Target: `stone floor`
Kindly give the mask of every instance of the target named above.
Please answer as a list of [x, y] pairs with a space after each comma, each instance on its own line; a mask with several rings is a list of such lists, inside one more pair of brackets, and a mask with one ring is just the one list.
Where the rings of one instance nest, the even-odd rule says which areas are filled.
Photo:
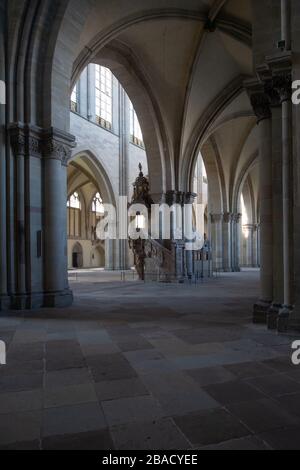
[[291, 343], [295, 338], [276, 334], [251, 323], [251, 307], [257, 296], [258, 272], [244, 272], [240, 274], [227, 274], [199, 285], [148, 284], [117, 281], [102, 283], [98, 279], [71, 283], [75, 293], [74, 307], [64, 310], [44, 310], [20, 314], [12, 313], [0, 316], [0, 339], [6, 342], [8, 350], [7, 365], [0, 368], [0, 449], [144, 449], [300, 449], [300, 368], [291, 364]]

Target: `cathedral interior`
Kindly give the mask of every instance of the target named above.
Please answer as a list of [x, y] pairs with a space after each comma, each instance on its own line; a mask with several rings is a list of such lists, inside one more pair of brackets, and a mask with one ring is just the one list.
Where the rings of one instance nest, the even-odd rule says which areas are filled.
[[[0, 0], [0, 450], [300, 450], [300, 366], [293, 353], [300, 334], [300, 141], [300, 108], [293, 100], [294, 83], [300, 79], [300, 2], [291, 0]], [[124, 224], [123, 207], [137, 237], [119, 237]], [[107, 216], [111, 207], [115, 208], [116, 237], [107, 235], [110, 226]], [[149, 229], [148, 220], [153, 217], [158, 206], [158, 234]], [[196, 240], [190, 237], [189, 220]], [[106, 235], [100, 238], [100, 226]]]

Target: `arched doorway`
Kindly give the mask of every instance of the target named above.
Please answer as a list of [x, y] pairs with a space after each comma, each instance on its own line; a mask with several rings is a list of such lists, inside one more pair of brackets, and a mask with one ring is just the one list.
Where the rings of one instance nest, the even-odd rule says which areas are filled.
[[83, 268], [83, 250], [81, 244], [77, 243], [76, 243], [73, 248], [72, 253], [72, 266], [74, 269], [78, 269]]

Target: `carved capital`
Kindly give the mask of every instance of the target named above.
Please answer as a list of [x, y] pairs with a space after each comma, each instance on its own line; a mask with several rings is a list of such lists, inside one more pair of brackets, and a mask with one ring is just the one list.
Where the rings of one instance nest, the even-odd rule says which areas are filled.
[[273, 79], [269, 79], [265, 81], [264, 86], [264, 91], [267, 96], [269, 100], [269, 104], [271, 108], [279, 107], [281, 104], [280, 93], [279, 95], [278, 91], [274, 85], [274, 83]]
[[223, 222], [227, 224], [230, 224], [233, 220], [233, 214], [229, 212], [227, 212], [223, 214]]
[[62, 164], [63, 165], [67, 165], [68, 162], [71, 156], [71, 147], [60, 142], [55, 140], [54, 138], [51, 138], [43, 142], [43, 153], [45, 158], [59, 160]]
[[67, 134], [58, 131], [50, 130], [50, 131], [20, 123], [15, 123], [8, 126], [12, 148], [15, 156], [24, 156], [40, 158], [51, 158], [60, 160], [66, 166], [71, 155], [71, 151], [75, 144], [75, 138]]
[[193, 204], [195, 202], [197, 195], [197, 194], [191, 192], [187, 192], [186, 194], [185, 192], [184, 200], [185, 204]]
[[222, 222], [223, 220], [223, 214], [212, 214], [211, 212], [210, 216], [211, 222], [212, 224], [216, 224]]
[[61, 165], [67, 166], [68, 162], [71, 157], [72, 150], [76, 145], [74, 136], [52, 128], [53, 129], [48, 130], [43, 133], [43, 141], [42, 145], [43, 151], [43, 157], [47, 159], [53, 159], [58, 160], [63, 164]]
[[41, 157], [41, 150], [40, 139], [36, 129], [25, 125], [17, 124], [13, 124], [8, 127], [9, 131], [12, 148], [15, 156], [26, 156], [31, 157], [31, 156], [39, 158]]
[[256, 93], [252, 94], [250, 98], [252, 107], [257, 118], [258, 123], [264, 120], [269, 119], [271, 118], [272, 114], [271, 115], [270, 99], [267, 93], [259, 92], [261, 93]]
[[23, 133], [19, 132], [13, 132], [10, 137], [12, 146], [13, 152], [16, 157], [19, 156], [25, 156], [26, 152], [26, 137]]
[[273, 83], [273, 88], [275, 89], [279, 96], [281, 104], [282, 103], [291, 100], [292, 92], [292, 77], [291, 73], [282, 73], [282, 74], [274, 76], [272, 81]]
[[236, 214], [233, 214], [233, 222], [237, 224], [239, 224], [242, 218], [242, 214], [238, 213], [234, 213]]
[[177, 191], [168, 191], [164, 196], [164, 201], [167, 205], [171, 206], [175, 204], [177, 204], [181, 205], [184, 203], [183, 199], [184, 193]]

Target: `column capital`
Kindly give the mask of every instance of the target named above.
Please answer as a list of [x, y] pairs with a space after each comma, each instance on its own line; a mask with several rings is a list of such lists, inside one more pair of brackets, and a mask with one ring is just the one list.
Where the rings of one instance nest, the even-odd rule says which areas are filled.
[[47, 158], [60, 160], [63, 165], [67, 165], [69, 159], [70, 159], [72, 150], [75, 146], [75, 137], [71, 135], [55, 129], [46, 130], [35, 126], [31, 126], [21, 123], [13, 123], [8, 126], [8, 130], [13, 151], [16, 157], [19, 155], [40, 158]]
[[187, 204], [193, 204], [195, 202], [197, 195], [196, 193], [191, 192], [187, 192], [186, 194], [185, 192], [184, 199], [184, 203]]
[[210, 213], [210, 217], [211, 221], [212, 224], [219, 223], [223, 221], [223, 214], [221, 213], [217, 214], [213, 213]]
[[234, 214], [230, 212], [225, 212], [223, 215], [223, 222], [228, 224], [232, 222], [233, 220], [233, 218]]
[[273, 79], [273, 86], [278, 93], [281, 103], [283, 103], [287, 101], [290, 101], [292, 96], [292, 77], [291, 73], [286, 72], [288, 73], [283, 73], [279, 75], [274, 76]]
[[271, 119], [272, 115], [271, 110], [271, 106], [269, 94], [266, 91], [264, 83], [256, 79], [251, 79], [244, 82], [244, 86], [248, 94], [254, 113], [257, 118], [257, 123], [267, 119]]
[[239, 224], [242, 218], [242, 214], [240, 213], [234, 213], [233, 216], [233, 222], [238, 224], [238, 222]]
[[280, 104], [291, 99], [292, 93], [292, 51], [281, 51], [274, 54], [266, 57], [266, 63], [268, 68], [271, 75], [271, 79], [272, 87], [274, 91], [278, 96], [280, 100]]
[[63, 166], [67, 166], [68, 162], [71, 157], [72, 149], [76, 147], [75, 137], [72, 135], [53, 128], [51, 128], [43, 133], [42, 145], [43, 153], [43, 157], [47, 159], [52, 159], [59, 160]]
[[169, 191], [168, 191], [163, 195], [162, 202], [166, 203], [167, 205], [171, 206], [175, 204], [179, 204], [182, 205], [183, 203], [183, 199], [184, 193], [179, 191], [171, 190]]
[[13, 151], [15, 156], [26, 156], [24, 155], [32, 156], [37, 158], [41, 158], [42, 150], [41, 146], [40, 129], [36, 127], [27, 125], [20, 123], [13, 123], [8, 126], [8, 130]]

